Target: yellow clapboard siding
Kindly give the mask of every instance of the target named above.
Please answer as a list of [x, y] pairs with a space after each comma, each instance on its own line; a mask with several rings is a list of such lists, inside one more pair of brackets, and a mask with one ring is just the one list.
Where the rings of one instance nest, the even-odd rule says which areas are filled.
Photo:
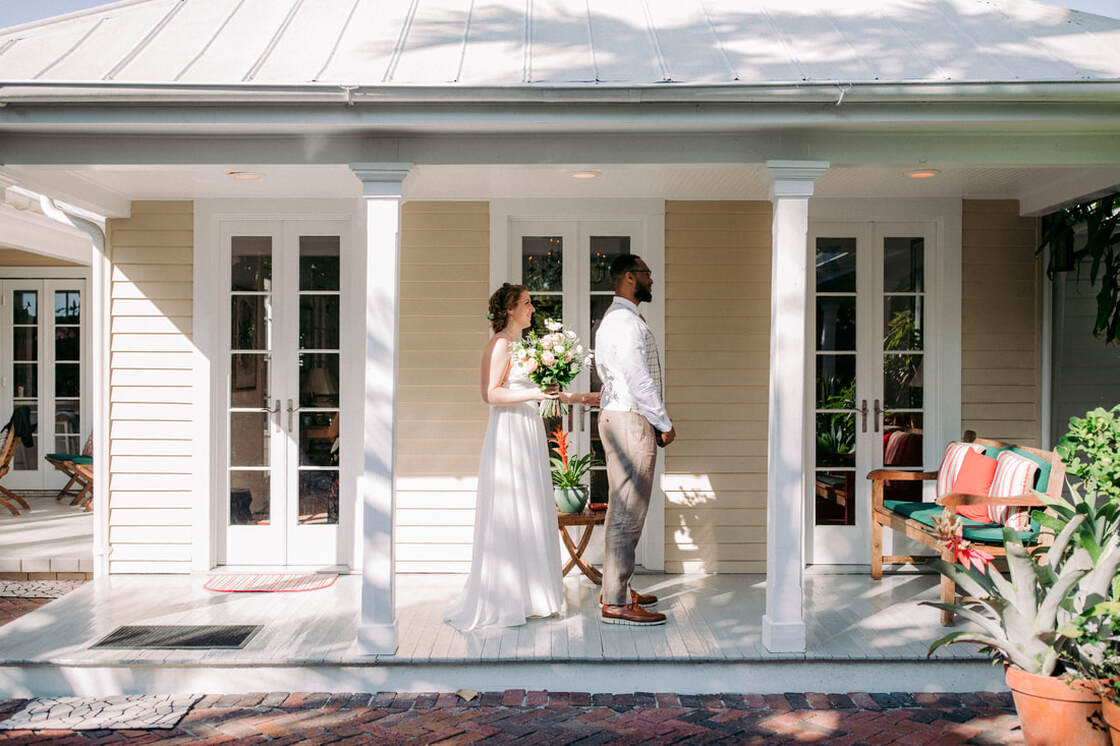
[[193, 445], [190, 441], [184, 440], [151, 438], [139, 439], [126, 439], [114, 434], [110, 442], [110, 456], [191, 456], [193, 452]]
[[194, 393], [192, 387], [179, 386], [173, 387], [157, 386], [155, 380], [151, 386], [112, 386], [110, 390], [110, 402], [135, 403], [149, 402], [156, 403], [171, 403], [188, 404], [193, 402]]
[[110, 357], [110, 367], [114, 369], [193, 370], [193, 354], [188, 352], [113, 352]]
[[123, 543], [113, 548], [112, 558], [114, 562], [138, 561], [143, 562], [189, 562], [191, 558], [190, 546], [155, 543], [141, 544]]
[[163, 317], [141, 316], [117, 316], [112, 319], [112, 333], [163, 334], [180, 334], [189, 337], [193, 334], [193, 319], [188, 316], [180, 316], [176, 317], [168, 316]]
[[[665, 550], [667, 572], [680, 571], [684, 560], [695, 561], [698, 552], [705, 567], [731, 560], [764, 560], [765, 522], [765, 488], [769, 346], [771, 207], [768, 202], [672, 202], [666, 202], [666, 401], [682, 447], [666, 449], [662, 487], [666, 495]], [[760, 542], [762, 553], [741, 558], [739, 546], [746, 540]], [[679, 549], [683, 531], [701, 545], [683, 555]]]
[[[1039, 287], [1042, 269], [1034, 253], [1037, 242], [1037, 219], [1020, 217], [1016, 200], [964, 200], [962, 222], [962, 428], [975, 430], [981, 436], [1037, 446], [1041, 435], [1041, 369], [1041, 347]], [[986, 397], [994, 388], [1003, 390]]]
[[[152, 427], [149, 421], [115, 420], [110, 423], [110, 437], [125, 439], [146, 438], [152, 436]], [[195, 434], [193, 422], [187, 421], [163, 421], [159, 427], [158, 437], [164, 439], [193, 440]]]
[[152, 299], [148, 298], [132, 299], [113, 298], [111, 306], [111, 312], [113, 316], [166, 316], [178, 318], [186, 318], [191, 317], [193, 310], [193, 300], [187, 299]]
[[135, 455], [117, 455], [110, 457], [110, 469], [115, 474], [146, 474], [191, 474], [193, 466], [193, 457], [189, 456]]
[[465, 574], [470, 570], [470, 561], [454, 562], [428, 561], [412, 562], [401, 561], [398, 556], [396, 566], [398, 572], [405, 573], [458, 574]]
[[[114, 420], [119, 419], [155, 421], [160, 422], [170, 420], [188, 421], [192, 419], [193, 411], [193, 406], [189, 404], [142, 403], [120, 402], [122, 403], [112, 403], [110, 407], [110, 418]], [[158, 432], [158, 427], [153, 426], [152, 433]]]
[[131, 247], [151, 249], [157, 252], [164, 247], [193, 247], [193, 230], [133, 230], [116, 227], [113, 232], [113, 240], [114, 252], [119, 248]]
[[138, 509], [124, 508], [118, 509], [110, 508], [110, 522], [112, 526], [189, 526], [191, 510], [187, 509], [153, 508], [142, 508]]
[[[188, 509], [194, 505], [194, 494], [189, 492], [152, 492], [146, 491], [130, 492], [117, 490], [112, 495], [110, 508], [165, 508]], [[188, 527], [176, 527], [184, 530], [188, 541], [190, 537], [190, 531]], [[142, 541], [150, 541], [150, 538]]]
[[138, 299], [145, 298], [190, 300], [193, 296], [193, 284], [189, 282], [170, 282], [148, 281], [137, 282], [125, 281], [114, 281], [112, 285], [113, 298], [125, 298]]
[[162, 246], [116, 245], [114, 241], [119, 231], [113, 231], [114, 250], [113, 255], [114, 262], [129, 264], [143, 263], [148, 264], [185, 265], [193, 264], [193, 248], [191, 244]]
[[189, 387], [193, 385], [195, 376], [192, 371], [174, 369], [170, 370], [154, 369], [115, 369], [111, 371], [110, 382], [111, 386], [133, 386], [144, 385]]
[[433, 561], [446, 562], [463, 562], [465, 566], [461, 571], [469, 570], [472, 551], [470, 544], [442, 544], [436, 545], [432, 543], [414, 544], [397, 542], [396, 549], [396, 560], [399, 568], [403, 571], [402, 564], [413, 562], [429, 562]]
[[666, 543], [665, 556], [665, 562], [698, 561], [765, 561], [766, 548], [763, 540], [758, 543], [711, 543], [695, 546], [680, 546], [670, 543]]
[[397, 526], [412, 526], [423, 527], [432, 525], [455, 526], [468, 527], [473, 529], [475, 512], [473, 509], [460, 509], [456, 510], [440, 509], [413, 509], [399, 507], [399, 500], [398, 505], [394, 512], [395, 521]]
[[111, 492], [118, 490], [131, 491], [151, 491], [174, 492], [190, 491], [194, 489], [194, 477], [188, 474], [145, 474], [111, 473], [109, 487]]
[[153, 281], [168, 282], [193, 282], [193, 267], [188, 264], [173, 265], [159, 264], [115, 264], [112, 273], [112, 281], [145, 282]]

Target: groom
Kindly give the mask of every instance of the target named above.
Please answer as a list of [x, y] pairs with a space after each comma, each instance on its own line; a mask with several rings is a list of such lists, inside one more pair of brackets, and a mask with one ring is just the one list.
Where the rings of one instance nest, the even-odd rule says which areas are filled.
[[669, 445], [676, 435], [662, 399], [662, 375], [656, 342], [637, 306], [652, 299], [652, 277], [648, 265], [635, 254], [617, 256], [609, 267], [615, 295], [600, 324], [594, 340], [596, 368], [603, 385], [599, 421], [599, 433], [605, 452], [609, 491], [608, 509], [605, 524], [605, 545], [601, 619], [604, 623], [637, 626], [664, 625], [666, 616], [642, 607], [658, 603], [656, 597], [634, 591], [629, 585], [635, 568], [635, 551], [646, 518], [652, 490], [657, 448]]

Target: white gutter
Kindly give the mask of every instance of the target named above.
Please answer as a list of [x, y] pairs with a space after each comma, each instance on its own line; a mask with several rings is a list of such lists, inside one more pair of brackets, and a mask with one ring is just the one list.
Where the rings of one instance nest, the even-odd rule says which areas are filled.
[[90, 298], [96, 301], [88, 305], [93, 309], [91, 326], [93, 358], [92, 384], [93, 394], [92, 411], [94, 438], [93, 470], [95, 475], [93, 493], [94, 530], [93, 535], [94, 575], [98, 577], [108, 574], [111, 549], [109, 542], [109, 512], [108, 492], [109, 470], [109, 415], [107, 398], [108, 370], [108, 338], [106, 324], [105, 304], [108, 297], [109, 261], [105, 254], [106, 243], [103, 225], [95, 221], [96, 217], [67, 205], [61, 205], [46, 196], [38, 195], [42, 212], [51, 219], [85, 232], [90, 238], [93, 248]]
[[199, 84], [163, 83], [0, 81], [0, 104], [17, 103], [289, 103], [334, 102], [352, 105], [367, 103], [549, 103], [593, 103], [812, 102], [838, 104], [898, 102], [1012, 101], [1019, 102], [1120, 102], [1120, 80], [929, 81], [865, 82], [835, 80], [752, 83], [733, 82], [701, 85], [662, 83], [645, 85], [580, 82], [561, 84], [520, 84], [483, 86], [396, 84], [361, 85], [328, 83], [281, 85], [246, 83]]

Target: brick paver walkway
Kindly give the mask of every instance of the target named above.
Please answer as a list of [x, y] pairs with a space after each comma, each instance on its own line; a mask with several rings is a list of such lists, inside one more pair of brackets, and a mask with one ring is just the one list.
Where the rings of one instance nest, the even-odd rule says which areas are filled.
[[[813, 743], [842, 745], [871, 744], [1022, 744], [1009, 694], [860, 694], [712, 695], [638, 694], [616, 695], [509, 690], [485, 693], [466, 703], [453, 694], [417, 693], [210, 695], [198, 702], [175, 729], [142, 731], [0, 731], [0, 744], [58, 740], [65, 743], [308, 743], [379, 744], [416, 743], [462, 744], [469, 743], [598, 744], [696, 744], [700, 743], [759, 744]], [[22, 699], [0, 703], [0, 721], [8, 718], [27, 703]]]
[[[237, 743], [442, 744], [492, 743], [561, 744], [804, 744], [869, 745], [890, 744], [1023, 744], [1009, 694], [795, 693], [780, 695], [680, 695], [668, 693], [598, 694], [510, 690], [484, 693], [467, 702], [453, 694], [384, 692], [375, 694], [279, 693], [240, 695], [209, 695], [199, 700], [174, 730], [0, 731], [0, 743], [92, 743], [233, 744]], [[0, 598], [0, 625], [47, 603], [48, 599]], [[24, 708], [28, 700], [0, 701], [0, 722]]]

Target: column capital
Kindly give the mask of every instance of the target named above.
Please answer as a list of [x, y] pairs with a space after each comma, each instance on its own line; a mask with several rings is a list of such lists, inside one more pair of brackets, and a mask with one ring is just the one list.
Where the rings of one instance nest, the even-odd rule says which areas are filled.
[[380, 162], [350, 163], [349, 168], [362, 183], [364, 197], [402, 197], [402, 182], [409, 174], [413, 164], [409, 163]]
[[770, 199], [785, 198], [807, 198], [812, 196], [814, 182], [818, 177], [829, 169], [830, 163], [825, 161], [768, 160], [765, 165], [774, 180], [770, 190]]

